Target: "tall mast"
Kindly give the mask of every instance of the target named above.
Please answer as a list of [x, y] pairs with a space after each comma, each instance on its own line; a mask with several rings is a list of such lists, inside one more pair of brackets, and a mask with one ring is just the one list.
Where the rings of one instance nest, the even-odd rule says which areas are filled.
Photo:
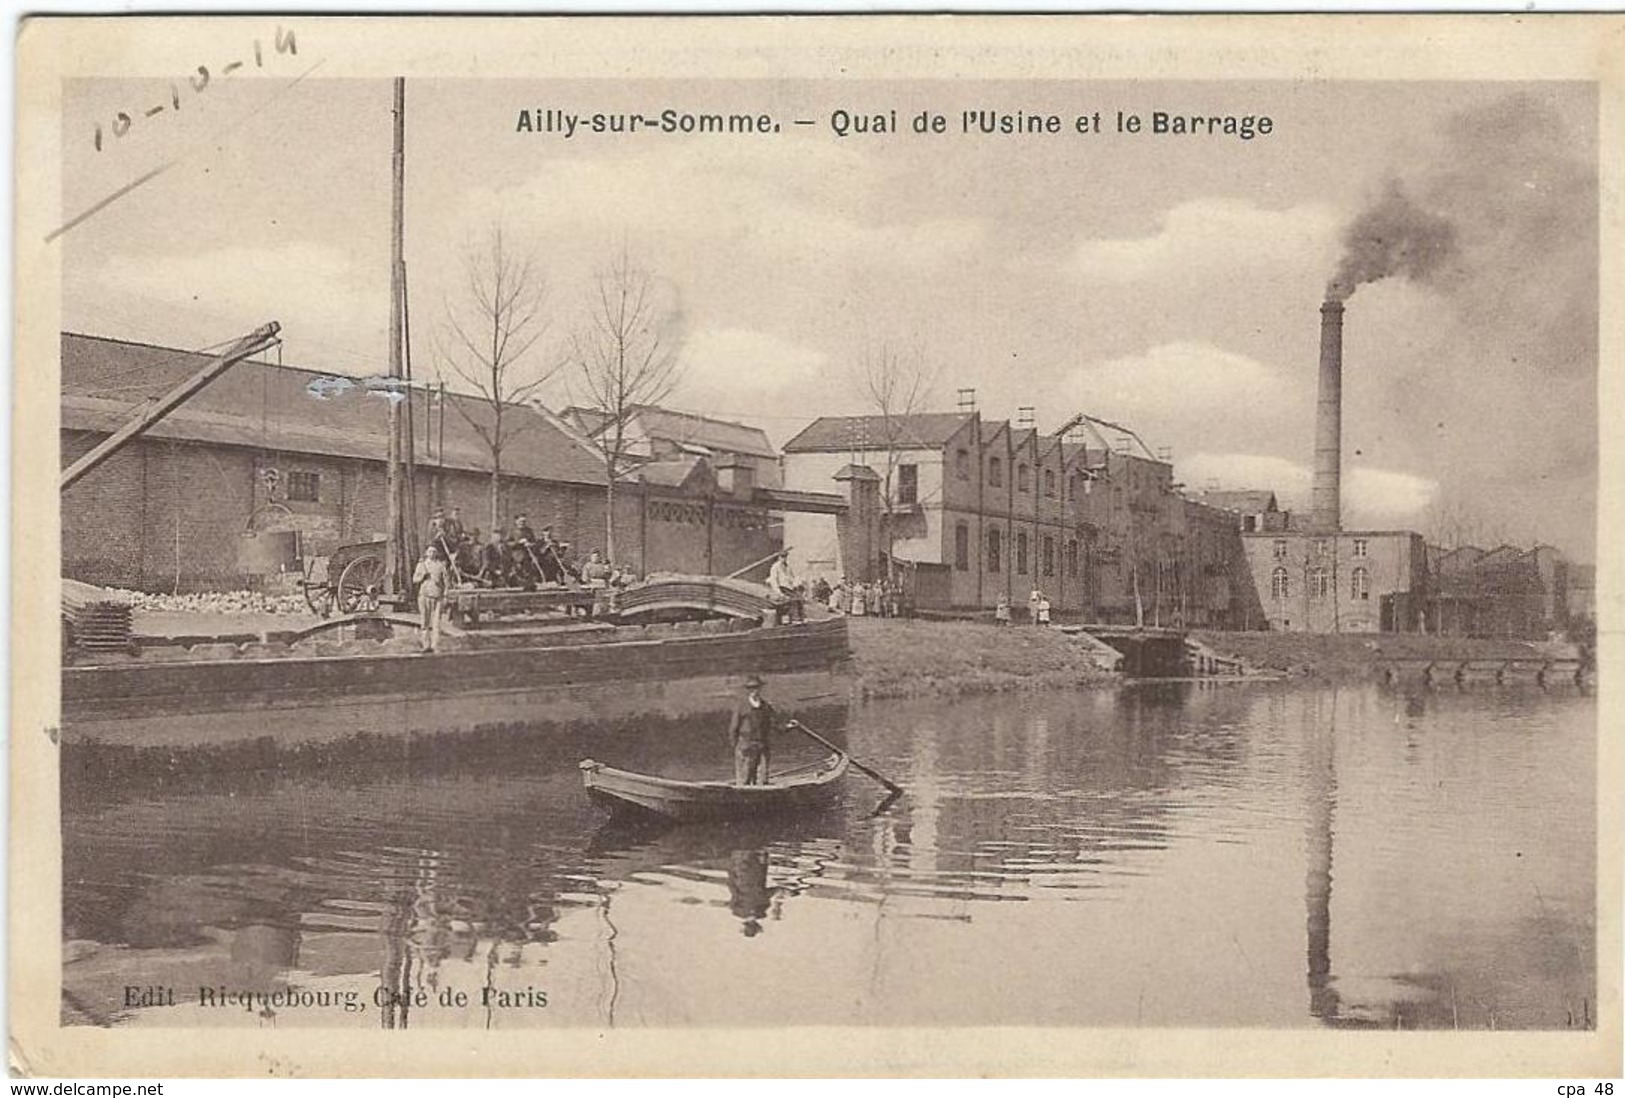
[[[389, 333], [389, 377], [405, 380], [402, 349], [403, 321], [402, 294], [404, 184], [404, 130], [405, 86], [403, 76], [394, 79], [393, 116], [391, 263], [391, 283]], [[404, 489], [407, 483], [402, 471], [401, 402], [392, 391], [388, 403], [388, 463], [386, 473], [387, 510], [386, 583], [392, 593], [403, 592], [409, 585], [409, 571], [413, 562], [405, 522]]]

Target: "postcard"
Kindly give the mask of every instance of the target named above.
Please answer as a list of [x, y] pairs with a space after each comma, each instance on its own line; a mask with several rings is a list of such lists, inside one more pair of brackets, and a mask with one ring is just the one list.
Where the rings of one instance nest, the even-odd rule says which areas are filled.
[[1090, 16], [342, 17], [264, 14], [27, 19], [18, 40], [10, 997], [12, 1070], [30, 1076], [1616, 1076], [1620, 1073], [1619, 503], [1622, 303], [1620, 273], [1625, 22], [1614, 16]]

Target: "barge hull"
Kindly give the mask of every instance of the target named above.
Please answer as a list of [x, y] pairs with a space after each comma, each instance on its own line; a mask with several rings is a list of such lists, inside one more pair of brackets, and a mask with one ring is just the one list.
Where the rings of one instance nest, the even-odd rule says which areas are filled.
[[775, 698], [794, 703], [839, 692], [839, 672], [849, 657], [845, 621], [839, 619], [802, 626], [647, 640], [409, 655], [298, 657], [72, 667], [63, 672], [63, 744], [89, 743], [140, 746], [209, 746], [267, 735], [264, 710], [276, 710], [277, 739], [310, 741], [363, 733], [382, 736], [435, 734], [506, 722], [599, 720], [644, 714], [674, 716], [729, 707], [738, 676], [755, 672], [773, 678]]

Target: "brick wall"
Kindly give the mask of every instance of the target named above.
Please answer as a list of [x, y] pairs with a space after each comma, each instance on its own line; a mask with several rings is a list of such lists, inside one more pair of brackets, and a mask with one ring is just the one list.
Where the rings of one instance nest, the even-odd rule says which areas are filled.
[[[237, 589], [249, 583], [237, 558], [245, 534], [297, 530], [306, 557], [329, 555], [338, 545], [381, 539], [388, 523], [383, 463], [143, 438], [131, 444], [62, 495], [62, 574], [86, 582], [156, 591]], [[782, 529], [766, 510], [739, 500], [650, 492], [646, 503], [640, 491], [628, 486], [617, 493], [617, 538], [620, 562], [640, 571], [731, 572], [773, 552], [782, 542]], [[536, 531], [548, 525], [582, 557], [605, 544], [605, 492], [598, 486], [504, 478], [501, 496], [503, 525], [525, 512]], [[465, 527], [490, 532], [489, 475], [419, 467], [416, 485], [417, 538], [424, 540], [435, 507], [460, 507]], [[86, 452], [105, 436], [65, 431], [60, 451], [64, 465]], [[288, 489], [295, 474], [316, 477], [317, 500], [290, 500]], [[274, 489], [266, 471], [276, 470]]]

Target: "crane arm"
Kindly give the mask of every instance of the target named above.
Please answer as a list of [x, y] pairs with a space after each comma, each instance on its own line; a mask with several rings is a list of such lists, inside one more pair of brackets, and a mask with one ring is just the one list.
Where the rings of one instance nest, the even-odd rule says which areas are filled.
[[280, 325], [272, 321], [245, 336], [207, 363], [187, 379], [153, 402], [142, 407], [133, 418], [98, 445], [71, 464], [61, 473], [60, 490], [64, 491], [105, 461], [120, 449], [143, 434], [177, 407], [202, 389], [231, 366], [275, 344]]

